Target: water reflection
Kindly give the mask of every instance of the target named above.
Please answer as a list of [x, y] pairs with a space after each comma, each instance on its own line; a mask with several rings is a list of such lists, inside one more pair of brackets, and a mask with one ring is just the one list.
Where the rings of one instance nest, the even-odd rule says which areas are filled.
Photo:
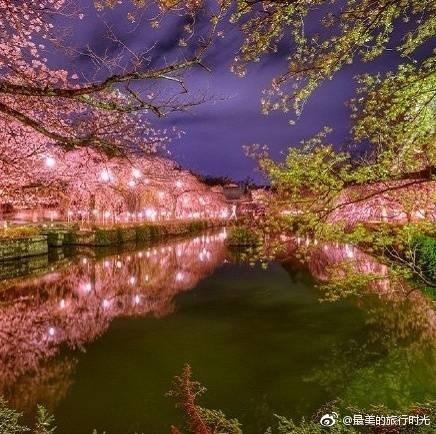
[[395, 346], [404, 340], [420, 347], [434, 347], [436, 340], [436, 312], [432, 301], [420, 291], [412, 287], [400, 277], [391, 274], [387, 266], [381, 263], [375, 258], [348, 244], [326, 243], [317, 246], [311, 250], [308, 265], [311, 274], [321, 281], [327, 282], [331, 280], [333, 275], [346, 277], [350, 271], [357, 274], [371, 276], [356, 301], [364, 310], [377, 318], [377, 324], [385, 330], [389, 338], [388, 343]]
[[[436, 390], [436, 373], [434, 366], [436, 359], [436, 312], [432, 301], [420, 291], [413, 288], [401, 278], [392, 276], [388, 268], [373, 257], [350, 245], [333, 243], [325, 243], [312, 247], [307, 265], [311, 272], [319, 281], [329, 282], [333, 276], [346, 279], [347, 274], [351, 272], [372, 277], [354, 300], [365, 314], [365, 328], [364, 339], [356, 340], [348, 340], [334, 346], [324, 357], [324, 362], [319, 369], [307, 376], [306, 380], [322, 385], [327, 389], [341, 390], [342, 397], [347, 402], [357, 401], [369, 404], [380, 403], [394, 407], [407, 407], [413, 400], [413, 396], [427, 394], [429, 390]], [[434, 395], [426, 398], [433, 399]]]
[[173, 300], [176, 294], [194, 287], [202, 279], [211, 273], [225, 261], [226, 252], [224, 242], [227, 233], [223, 230], [218, 233], [205, 234], [192, 239], [165, 243], [158, 246], [99, 259], [83, 255], [62, 268], [51, 271], [44, 275], [2, 282], [0, 298], [0, 395], [6, 396], [15, 407], [28, 410], [39, 401], [53, 404], [63, 396], [68, 389], [75, 364], [73, 359], [55, 359], [47, 363], [43, 362], [52, 359], [64, 346], [73, 349], [82, 348], [105, 332], [112, 320], [118, 317], [152, 315], [159, 317], [171, 313], [174, 308]]
[[[140, 342], [160, 355], [138, 364], [153, 371], [153, 379], [143, 383], [155, 382], [159, 364], [176, 365], [174, 373], [185, 361], [197, 358], [198, 366], [226, 377], [227, 385], [241, 385], [242, 392], [258, 387], [265, 389], [265, 399], [253, 402], [255, 418], [260, 418], [260, 403], [268, 404], [266, 414], [271, 415], [277, 409], [270, 405], [268, 394], [278, 393], [276, 403], [300, 405], [299, 399], [309, 401], [317, 406], [339, 395], [348, 403], [384, 403], [390, 406], [406, 406], [436, 389], [435, 361], [436, 321], [433, 305], [422, 293], [413, 290], [404, 282], [390, 278], [387, 266], [352, 246], [291, 239], [291, 252], [301, 246], [310, 252], [306, 266], [318, 281], [330, 281], [332, 271], [345, 276], [350, 270], [375, 277], [350, 307], [349, 303], [326, 307], [318, 303], [319, 293], [315, 293], [312, 281], [301, 268], [291, 270], [291, 280], [276, 263], [265, 271], [242, 264], [228, 264], [206, 284], [215, 291], [195, 291], [178, 299], [182, 316], [175, 315], [143, 330], [155, 330]], [[175, 295], [194, 287], [228, 259], [225, 245], [226, 231], [212, 234], [205, 234], [192, 239], [165, 243], [153, 247], [97, 258], [94, 250], [57, 263], [54, 268], [38, 276], [5, 279], [1, 284], [0, 301], [0, 392], [17, 408], [30, 413], [39, 401], [52, 409], [74, 392], [71, 387], [80, 354], [61, 349], [82, 349], [106, 331], [113, 320], [120, 317], [163, 316], [173, 312]], [[166, 382], [161, 389], [156, 385], [149, 402], [153, 402], [166, 391]], [[107, 348], [99, 353], [99, 363], [111, 363]], [[133, 369], [127, 376], [135, 386], [142, 376]], [[133, 344], [125, 347], [132, 352], [122, 355], [127, 359], [136, 354], [137, 347]], [[79, 408], [82, 402], [80, 392], [71, 402]], [[98, 383], [104, 391], [107, 376], [102, 375]], [[91, 377], [98, 376], [94, 366], [88, 367]], [[185, 297], [190, 310], [182, 312]], [[175, 343], [186, 342], [182, 351]], [[119, 391], [125, 392], [124, 376]], [[269, 355], [265, 358], [257, 357], [260, 351]], [[295, 389], [302, 393], [294, 401]], [[170, 381], [171, 374], [165, 374], [165, 382]]]

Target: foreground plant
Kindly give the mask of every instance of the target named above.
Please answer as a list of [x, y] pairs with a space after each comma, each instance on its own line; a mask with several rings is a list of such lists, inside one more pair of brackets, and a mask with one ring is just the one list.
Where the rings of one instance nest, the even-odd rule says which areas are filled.
[[179, 428], [172, 426], [171, 430], [172, 434], [182, 434], [183, 432], [187, 434], [216, 434], [220, 433], [235, 434], [242, 434], [239, 422], [235, 419], [228, 419], [222, 411], [218, 410], [211, 410], [200, 406], [197, 402], [198, 397], [206, 392], [206, 388], [197, 381], [192, 378], [192, 371], [190, 365], [185, 365], [182, 374], [174, 378], [172, 389], [166, 394], [175, 399], [178, 407], [183, 410], [185, 416], [186, 424], [185, 431], [181, 431]]
[[19, 434], [29, 432], [33, 434], [53, 434], [57, 428], [54, 425], [54, 417], [48, 413], [44, 407], [38, 405], [35, 427], [32, 429], [27, 426], [21, 424], [22, 413], [16, 411], [7, 407], [7, 403], [4, 399], [0, 397], [0, 430], [1, 434]]
[[[318, 410], [310, 419], [302, 419], [299, 423], [280, 415], [274, 415], [277, 422], [275, 426], [267, 429], [264, 434], [325, 434], [327, 429], [320, 424], [320, 420], [323, 415], [332, 413], [341, 414], [377, 415], [384, 416], [388, 415], [397, 416], [406, 415], [425, 416], [431, 421], [429, 425], [415, 426], [391, 426], [387, 432], [386, 427], [380, 426], [358, 427], [346, 426], [339, 422], [328, 428], [328, 432], [336, 434], [370, 433], [379, 434], [383, 433], [398, 434], [406, 434], [411, 432], [429, 434], [434, 432], [436, 417], [436, 408], [433, 402], [425, 404], [416, 404], [405, 410], [393, 411], [382, 405], [372, 406], [368, 409], [346, 406], [339, 401], [334, 401]], [[184, 432], [173, 426], [171, 430], [172, 434], [242, 434], [241, 424], [235, 419], [227, 419], [223, 412], [204, 408], [197, 404], [197, 398], [203, 394], [206, 390], [200, 383], [192, 378], [192, 371], [190, 366], [186, 365], [181, 375], [175, 377], [172, 390], [167, 394], [176, 399], [178, 407], [182, 408], [185, 416], [186, 426]]]
[[[302, 418], [300, 422], [275, 414], [276, 426], [267, 428], [265, 432], [255, 434], [322, 434], [327, 432], [335, 434], [353, 434], [357, 433], [380, 434], [406, 434], [410, 433], [431, 434], [435, 432], [436, 424], [436, 407], [434, 402], [422, 404], [415, 404], [404, 410], [398, 410], [394, 411], [382, 405], [374, 405], [367, 409], [363, 409], [344, 405], [341, 401], [337, 400], [323, 406], [309, 419]], [[189, 365], [185, 365], [182, 374], [174, 378], [173, 387], [167, 395], [175, 399], [178, 407], [182, 409], [185, 416], [185, 426], [183, 430], [171, 425], [171, 434], [243, 434], [241, 426], [237, 419], [228, 419], [221, 410], [213, 410], [202, 407], [197, 402], [198, 397], [205, 393], [206, 388], [192, 378], [192, 370]], [[54, 434], [56, 430], [53, 417], [42, 406], [38, 406], [37, 413], [37, 419], [33, 430], [20, 422], [22, 414], [9, 408], [5, 400], [0, 397], [0, 434], [21, 434], [25, 433], [38, 434]], [[385, 426], [360, 426], [356, 428], [352, 426], [346, 426], [340, 422], [341, 415], [401, 416], [405, 415], [425, 417], [429, 422], [418, 426], [390, 426], [388, 432]], [[320, 420], [323, 415], [333, 413], [337, 415], [338, 423], [326, 428], [320, 424]], [[92, 434], [98, 434], [95, 429]]]

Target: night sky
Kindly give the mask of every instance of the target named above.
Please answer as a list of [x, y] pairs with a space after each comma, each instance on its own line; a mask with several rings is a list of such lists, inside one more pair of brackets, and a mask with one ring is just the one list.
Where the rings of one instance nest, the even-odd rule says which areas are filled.
[[[241, 42], [241, 37], [237, 29], [226, 23], [225, 28], [225, 37], [216, 41], [209, 51], [205, 62], [212, 72], [199, 68], [189, 71], [186, 82], [193, 96], [206, 94], [211, 100], [186, 112], [173, 113], [166, 119], [156, 121], [158, 126], [175, 126], [185, 132], [181, 139], [175, 140], [169, 147], [170, 155], [183, 166], [204, 175], [227, 176], [240, 180], [250, 177], [257, 182], [263, 181], [254, 161], [245, 156], [242, 146], [256, 143], [268, 145], [274, 158], [280, 158], [289, 146], [296, 145], [303, 139], [312, 136], [326, 125], [334, 128], [329, 141], [339, 147], [350, 142], [349, 131], [349, 112], [344, 103], [354, 95], [355, 85], [354, 76], [364, 72], [386, 71], [395, 67], [401, 58], [394, 52], [390, 52], [371, 64], [355, 63], [345, 68], [332, 80], [321, 86], [313, 95], [296, 125], [289, 125], [290, 114], [276, 112], [267, 116], [260, 114], [260, 103], [261, 91], [268, 86], [272, 78], [286, 68], [286, 55], [290, 48], [285, 40], [280, 46], [278, 53], [263, 58], [261, 62], [250, 65], [248, 73], [243, 79], [230, 72], [230, 65]], [[140, 50], [159, 40], [152, 54], [156, 65], [163, 59], [170, 59], [181, 52], [177, 44], [184, 19], [177, 18], [169, 19], [158, 32], [142, 21], [133, 26], [127, 20], [127, 6], [119, 7], [98, 16], [90, 1], [82, 0], [82, 4], [85, 8], [85, 18], [78, 27], [72, 28], [72, 39], [79, 50], [89, 45], [98, 52], [115, 50], [113, 43], [106, 38], [107, 24], [132, 50]], [[83, 71], [90, 67], [89, 58], [81, 56], [67, 67]], [[64, 66], [65, 59], [57, 58], [58, 64]]]

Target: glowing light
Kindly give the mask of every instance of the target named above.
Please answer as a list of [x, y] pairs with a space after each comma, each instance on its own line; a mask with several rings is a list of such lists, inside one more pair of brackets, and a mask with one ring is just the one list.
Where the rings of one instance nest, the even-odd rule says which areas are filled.
[[353, 258], [354, 256], [354, 251], [353, 247], [347, 244], [346, 243], [345, 248], [346, 256], [349, 258]]
[[54, 168], [56, 164], [56, 162], [55, 158], [51, 156], [47, 156], [45, 160], [45, 163], [46, 167], [50, 168]]
[[100, 174], [100, 177], [101, 181], [105, 182], [109, 182], [110, 181], [112, 177], [111, 172], [107, 169], [103, 169]]
[[222, 219], [223, 217], [224, 219], [228, 217], [229, 213], [228, 209], [222, 209], [220, 214]]
[[132, 171], [132, 176], [137, 179], [139, 179], [142, 175], [141, 171], [139, 169], [135, 168], [133, 168]]
[[151, 208], [147, 208], [145, 211], [145, 215], [148, 219], [155, 220], [157, 215], [157, 211], [155, 209]]

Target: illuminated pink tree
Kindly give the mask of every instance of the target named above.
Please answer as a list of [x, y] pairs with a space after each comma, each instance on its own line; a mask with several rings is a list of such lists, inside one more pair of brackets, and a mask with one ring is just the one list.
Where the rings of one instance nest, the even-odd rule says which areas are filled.
[[[151, 65], [152, 50], [142, 48], [137, 52], [126, 46], [112, 33], [107, 35], [116, 48], [113, 58], [102, 58], [90, 50], [87, 55], [94, 67], [85, 71], [60, 69], [50, 64], [50, 52], [55, 51], [68, 55], [75, 52], [67, 43], [66, 30], [80, 28], [84, 16], [74, 3], [67, 0], [41, 0], [37, 2], [15, 2], [0, 0], [0, 200], [11, 194], [19, 195], [24, 190], [30, 192], [27, 199], [34, 193], [35, 202], [44, 187], [44, 194], [49, 196], [51, 187], [56, 191], [71, 179], [86, 174], [85, 167], [97, 168], [99, 164], [108, 163], [107, 157], [120, 157], [132, 159], [153, 153], [166, 144], [174, 132], [153, 128], [152, 116], [162, 116], [177, 110], [182, 110], [201, 102], [203, 98], [191, 99], [183, 80], [183, 73], [189, 68], [202, 65], [202, 59], [211, 42], [216, 30], [217, 20], [211, 21], [208, 29], [191, 38], [192, 44], [178, 58]], [[156, 2], [161, 15], [172, 11], [171, 5]], [[84, 182], [89, 190], [92, 176], [86, 176]], [[60, 167], [62, 160], [69, 169], [62, 172]], [[102, 9], [106, 2], [98, 2]], [[73, 155], [64, 154], [73, 151]]]
[[[48, 208], [54, 219], [70, 221], [109, 223], [182, 219], [224, 219], [228, 217], [228, 206], [222, 193], [216, 192], [201, 182], [189, 172], [182, 170], [172, 161], [156, 156], [136, 156], [130, 159], [119, 157], [109, 158], [105, 155], [96, 151], [83, 149], [67, 152], [56, 148], [51, 154], [37, 155], [28, 169], [32, 180], [25, 176], [16, 179], [16, 171], [3, 180], [3, 188], [0, 198], [18, 210], [29, 210], [33, 215], [36, 208]], [[19, 217], [24, 219], [29, 212], [18, 212]]]

